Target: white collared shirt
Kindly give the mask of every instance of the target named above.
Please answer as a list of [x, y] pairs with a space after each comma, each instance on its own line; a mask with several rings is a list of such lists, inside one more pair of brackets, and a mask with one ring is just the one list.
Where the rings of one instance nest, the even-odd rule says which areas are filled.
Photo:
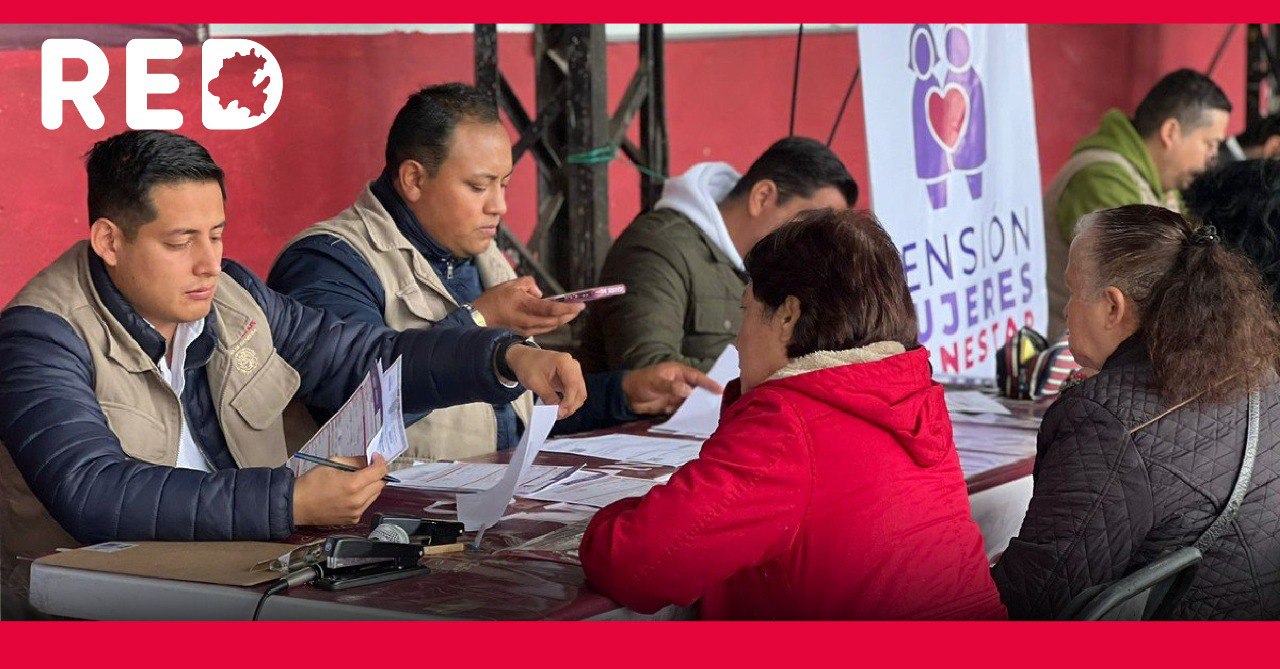
[[[182, 397], [185, 386], [185, 364], [189, 346], [200, 336], [204, 327], [204, 319], [192, 322], [178, 324], [172, 339], [168, 344], [172, 352], [172, 365], [168, 361], [168, 349], [159, 359], [156, 364], [161, 376], [173, 390], [181, 407]], [[176, 467], [211, 472], [213, 470], [193, 439], [185, 409], [182, 409], [182, 420]]]

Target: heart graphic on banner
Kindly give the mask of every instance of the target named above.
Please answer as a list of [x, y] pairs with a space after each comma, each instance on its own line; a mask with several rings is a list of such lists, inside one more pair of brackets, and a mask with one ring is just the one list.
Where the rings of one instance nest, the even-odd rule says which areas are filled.
[[936, 88], [930, 90], [927, 97], [927, 106], [929, 129], [936, 139], [949, 151], [954, 151], [967, 126], [969, 110], [969, 98], [961, 87], [953, 84], [948, 86], [942, 91]]

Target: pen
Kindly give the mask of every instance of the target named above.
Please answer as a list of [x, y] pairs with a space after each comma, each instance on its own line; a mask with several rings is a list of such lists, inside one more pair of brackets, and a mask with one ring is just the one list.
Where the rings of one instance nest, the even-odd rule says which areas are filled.
[[[355, 472], [360, 470], [360, 468], [340, 463], [324, 458], [308, 454], [301, 452], [297, 452], [293, 457], [319, 465], [325, 466], [349, 472]], [[388, 475], [381, 478], [383, 481], [391, 483], [401, 483], [399, 479]]]

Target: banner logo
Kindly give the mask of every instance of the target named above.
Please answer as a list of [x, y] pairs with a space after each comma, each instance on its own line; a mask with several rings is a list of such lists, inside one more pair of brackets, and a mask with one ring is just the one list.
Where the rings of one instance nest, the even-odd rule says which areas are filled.
[[[210, 39], [201, 44], [201, 121], [206, 129], [233, 130], [253, 128], [265, 122], [279, 106], [283, 92], [283, 76], [279, 63], [269, 50], [256, 42], [244, 39]], [[65, 103], [69, 101], [89, 129], [102, 129], [106, 117], [96, 99], [111, 75], [107, 57], [99, 47], [84, 39], [48, 39], [41, 46], [41, 116], [44, 127], [52, 130], [63, 126]], [[183, 45], [177, 39], [133, 39], [125, 47], [125, 121], [130, 129], [178, 130], [185, 121], [180, 110], [152, 108], [149, 97], [176, 93], [182, 83], [175, 74], [149, 72], [149, 62], [156, 60], [174, 60], [182, 55]], [[64, 81], [64, 60], [81, 60], [88, 67], [84, 80]]]

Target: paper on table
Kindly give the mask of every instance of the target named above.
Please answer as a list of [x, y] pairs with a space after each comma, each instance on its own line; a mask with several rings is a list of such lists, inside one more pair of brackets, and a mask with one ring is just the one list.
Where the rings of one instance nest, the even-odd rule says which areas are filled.
[[1014, 455], [977, 451], [959, 450], [958, 454], [963, 474], [967, 479], [987, 471], [1018, 462], [1022, 458]]
[[463, 522], [467, 532], [486, 529], [496, 523], [503, 515], [513, 497], [518, 484], [536, 457], [557, 418], [559, 407], [555, 405], [540, 405], [535, 405], [527, 428], [516, 448], [501, 480], [485, 491], [457, 495], [458, 520]]
[[1012, 455], [1019, 457], [1034, 456], [1036, 452], [1037, 432], [1023, 429], [1006, 428], [960, 423], [954, 423], [953, 434], [958, 450], [968, 450]]
[[947, 390], [944, 395], [949, 412], [961, 412], [985, 414], [992, 414], [1011, 415], [1011, 411], [996, 400], [979, 391], [970, 391]]
[[[474, 492], [488, 489], [499, 482], [507, 469], [508, 465], [453, 462], [420, 464], [396, 471], [395, 475], [401, 482], [392, 486], [447, 492]], [[533, 492], [572, 473], [576, 468], [567, 466], [549, 466], [531, 465], [520, 479], [516, 490], [518, 494]]]
[[655, 437], [627, 434], [613, 434], [595, 437], [551, 440], [544, 445], [543, 451], [570, 453], [620, 461], [646, 463], [679, 467], [698, 456], [703, 442], [679, 438]]
[[601, 508], [621, 499], [641, 496], [660, 483], [656, 481], [615, 476], [604, 476], [584, 478], [576, 481], [572, 478], [552, 485], [526, 497], [530, 499], [578, 504]]
[[967, 479], [983, 472], [1034, 457], [1036, 453], [1036, 433], [1030, 430], [1020, 429], [998, 428], [980, 425], [957, 423], [953, 425], [955, 440], [962, 470]]
[[[706, 438], [712, 435], [718, 426], [721, 404], [721, 396], [701, 388], [695, 388], [690, 395], [671, 418], [663, 424], [653, 427], [652, 431], [665, 433], [687, 435]], [[740, 373], [738, 349], [730, 343], [724, 350], [708, 373], [710, 378], [723, 386], [738, 377]]]
[[963, 423], [981, 425], [988, 425], [1024, 429], [1033, 431], [1038, 430], [1041, 424], [1041, 419], [1033, 416], [1025, 416], [1021, 417], [1010, 415], [986, 414], [969, 414], [956, 412], [951, 415], [952, 424]]

